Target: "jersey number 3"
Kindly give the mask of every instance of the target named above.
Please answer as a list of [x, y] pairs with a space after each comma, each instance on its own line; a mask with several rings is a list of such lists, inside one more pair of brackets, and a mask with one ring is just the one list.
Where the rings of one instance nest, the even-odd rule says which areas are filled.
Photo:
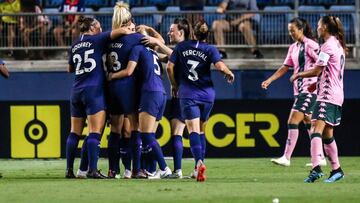
[[84, 64], [89, 63], [90, 63], [90, 67], [89, 68], [83, 67], [81, 66], [82, 62], [82, 58], [80, 54], [75, 54], [73, 57], [73, 62], [76, 63], [76, 67], [75, 72], [76, 75], [80, 75], [84, 73], [91, 72], [96, 66], [96, 62], [93, 58], [89, 57], [90, 55], [94, 53], [94, 49], [89, 50], [85, 51], [84, 56]]
[[189, 71], [191, 73], [188, 75], [188, 79], [190, 79], [192, 81], [196, 81], [200, 78], [198, 78], [198, 74], [195, 70], [196, 68], [199, 64], [199, 62], [197, 61], [192, 60], [188, 60], [187, 63], [187, 64], [191, 65], [191, 67]]

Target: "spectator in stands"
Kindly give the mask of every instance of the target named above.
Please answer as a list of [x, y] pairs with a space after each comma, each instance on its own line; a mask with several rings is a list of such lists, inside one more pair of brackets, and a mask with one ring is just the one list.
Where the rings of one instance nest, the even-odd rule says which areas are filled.
[[[180, 10], [183, 11], [203, 11], [205, 4], [205, 0], [182, 0], [180, 6]], [[203, 16], [199, 14], [187, 14], [186, 17], [190, 22], [192, 24], [199, 21], [199, 20], [203, 19]]]
[[[234, 18], [234, 16], [227, 15], [226, 19], [216, 20], [214, 21], [212, 26], [214, 33], [215, 41], [217, 45], [224, 45], [224, 31], [230, 31], [232, 26], [237, 27], [240, 32], [244, 35], [245, 40], [248, 44], [252, 46], [251, 51], [255, 58], [259, 59], [263, 57], [262, 53], [256, 48], [256, 40], [253, 34], [253, 27], [255, 27], [257, 23], [254, 18], [256, 14], [250, 13], [244, 13], [246, 14], [241, 14], [238, 18]], [[258, 9], [257, 5], [256, 0], [223, 0], [218, 7], [217, 12], [220, 13], [224, 13], [225, 11], [238, 10], [242, 10], [257, 11]], [[224, 49], [219, 49], [223, 59], [224, 58], [228, 58]]]
[[[39, 15], [40, 16], [21, 16], [20, 19], [20, 27], [23, 43], [25, 47], [29, 47], [31, 44], [29, 43], [33, 43], [35, 42], [30, 42], [30, 35], [33, 34], [40, 35], [39, 45], [41, 46], [45, 46], [46, 33], [48, 29], [49, 20], [47, 16], [43, 16]], [[24, 13], [42, 13], [41, 7], [38, 5], [36, 0], [22, 0], [21, 3], [21, 11]], [[44, 53], [42, 50], [39, 52], [39, 57], [44, 60]]]
[[[0, 58], [0, 73], [3, 77], [8, 78], [9, 78], [9, 74], [8, 70], [5, 65], [4, 60], [3, 62]], [[1, 173], [0, 175], [1, 177]]]
[[[79, 19], [79, 15], [66, 15], [65, 17], [64, 15], [64, 20], [62, 25], [58, 25], [54, 30], [54, 36], [56, 41], [59, 46], [65, 46], [64, 37], [71, 37], [71, 41], [73, 41], [79, 34], [79, 29], [77, 25], [78, 19]], [[63, 2], [60, 7], [59, 12], [67, 13], [84, 12], [85, 10], [84, 3], [86, 2], [83, 0], [63, 0]], [[69, 44], [71, 43], [66, 43]]]
[[[7, 44], [10, 51], [8, 53], [9, 57], [13, 55], [13, 51], [11, 49], [14, 45], [15, 38], [16, 34], [16, 26], [18, 22], [16, 18], [17, 17], [9, 16], [2, 16], [2, 26], [7, 34]], [[0, 3], [0, 13], [5, 14], [14, 14], [20, 12], [20, 0], [6, 0], [2, 3]]]

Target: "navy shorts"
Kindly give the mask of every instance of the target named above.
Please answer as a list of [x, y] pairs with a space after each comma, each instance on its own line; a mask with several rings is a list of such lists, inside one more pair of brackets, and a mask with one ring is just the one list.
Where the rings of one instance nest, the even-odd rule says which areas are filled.
[[70, 102], [71, 116], [74, 117], [79, 117], [84, 118], [88, 115], [93, 115], [99, 112], [99, 111], [106, 110], [106, 105], [105, 101], [104, 88], [103, 86], [92, 86], [90, 87], [81, 88], [77, 89], [73, 89], [71, 95]]
[[136, 90], [136, 86], [130, 83], [128, 84], [124, 83], [122, 84], [117, 83], [109, 85], [109, 113], [113, 115], [119, 115], [124, 114], [126, 115], [137, 112], [139, 102], [138, 95]]
[[170, 109], [170, 120], [173, 119], [177, 119], [183, 122], [184, 122], [184, 119], [181, 112], [180, 99], [178, 98], [172, 98], [171, 101], [170, 106], [171, 104]]
[[180, 99], [180, 103], [182, 111], [182, 116], [183, 116], [185, 120], [191, 120], [196, 118], [200, 118], [201, 121], [207, 121], [208, 119], [214, 103], [212, 102], [201, 101], [190, 99]]
[[151, 115], [155, 117], [156, 117], [156, 121], [162, 120], [161, 119], [164, 113], [166, 105], [166, 102], [167, 98], [165, 93], [161, 92], [155, 92], [147, 91], [143, 91], [141, 94], [141, 98], [139, 110], [139, 114], [141, 112], [146, 112]]

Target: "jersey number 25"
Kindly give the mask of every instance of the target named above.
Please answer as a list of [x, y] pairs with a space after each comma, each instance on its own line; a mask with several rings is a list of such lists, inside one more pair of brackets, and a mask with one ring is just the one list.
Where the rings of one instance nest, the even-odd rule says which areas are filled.
[[93, 58], [89, 57], [90, 55], [94, 53], [94, 49], [89, 50], [85, 51], [84, 56], [84, 64], [89, 63], [90, 63], [90, 67], [88, 68], [81, 66], [82, 64], [82, 58], [80, 54], [75, 54], [73, 57], [73, 62], [76, 63], [76, 67], [75, 72], [76, 75], [80, 75], [84, 73], [91, 72], [96, 66], [96, 62]]

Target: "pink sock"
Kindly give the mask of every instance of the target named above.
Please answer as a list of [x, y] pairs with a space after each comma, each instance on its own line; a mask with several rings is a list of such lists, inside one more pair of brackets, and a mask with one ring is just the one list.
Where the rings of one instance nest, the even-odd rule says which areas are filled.
[[[310, 140], [311, 140], [311, 131], [309, 127], [307, 130]], [[321, 151], [321, 159], [325, 159], [325, 156], [323, 151]]]
[[[334, 170], [339, 168], [340, 166], [339, 160], [338, 157], [338, 152], [337, 145], [334, 139], [332, 139], [329, 141], [330, 143], [324, 143], [324, 147], [325, 151], [329, 158], [331, 165], [332, 169]], [[328, 141], [326, 140], [324, 140], [324, 142]]]
[[290, 160], [291, 157], [297, 142], [299, 132], [298, 129], [289, 129], [288, 132], [288, 137], [286, 143], [284, 154], [287, 160]]
[[311, 160], [313, 168], [319, 165], [319, 164], [321, 160], [323, 155], [323, 151], [321, 135], [317, 133], [315, 133], [311, 135], [312, 139], [311, 140]]

